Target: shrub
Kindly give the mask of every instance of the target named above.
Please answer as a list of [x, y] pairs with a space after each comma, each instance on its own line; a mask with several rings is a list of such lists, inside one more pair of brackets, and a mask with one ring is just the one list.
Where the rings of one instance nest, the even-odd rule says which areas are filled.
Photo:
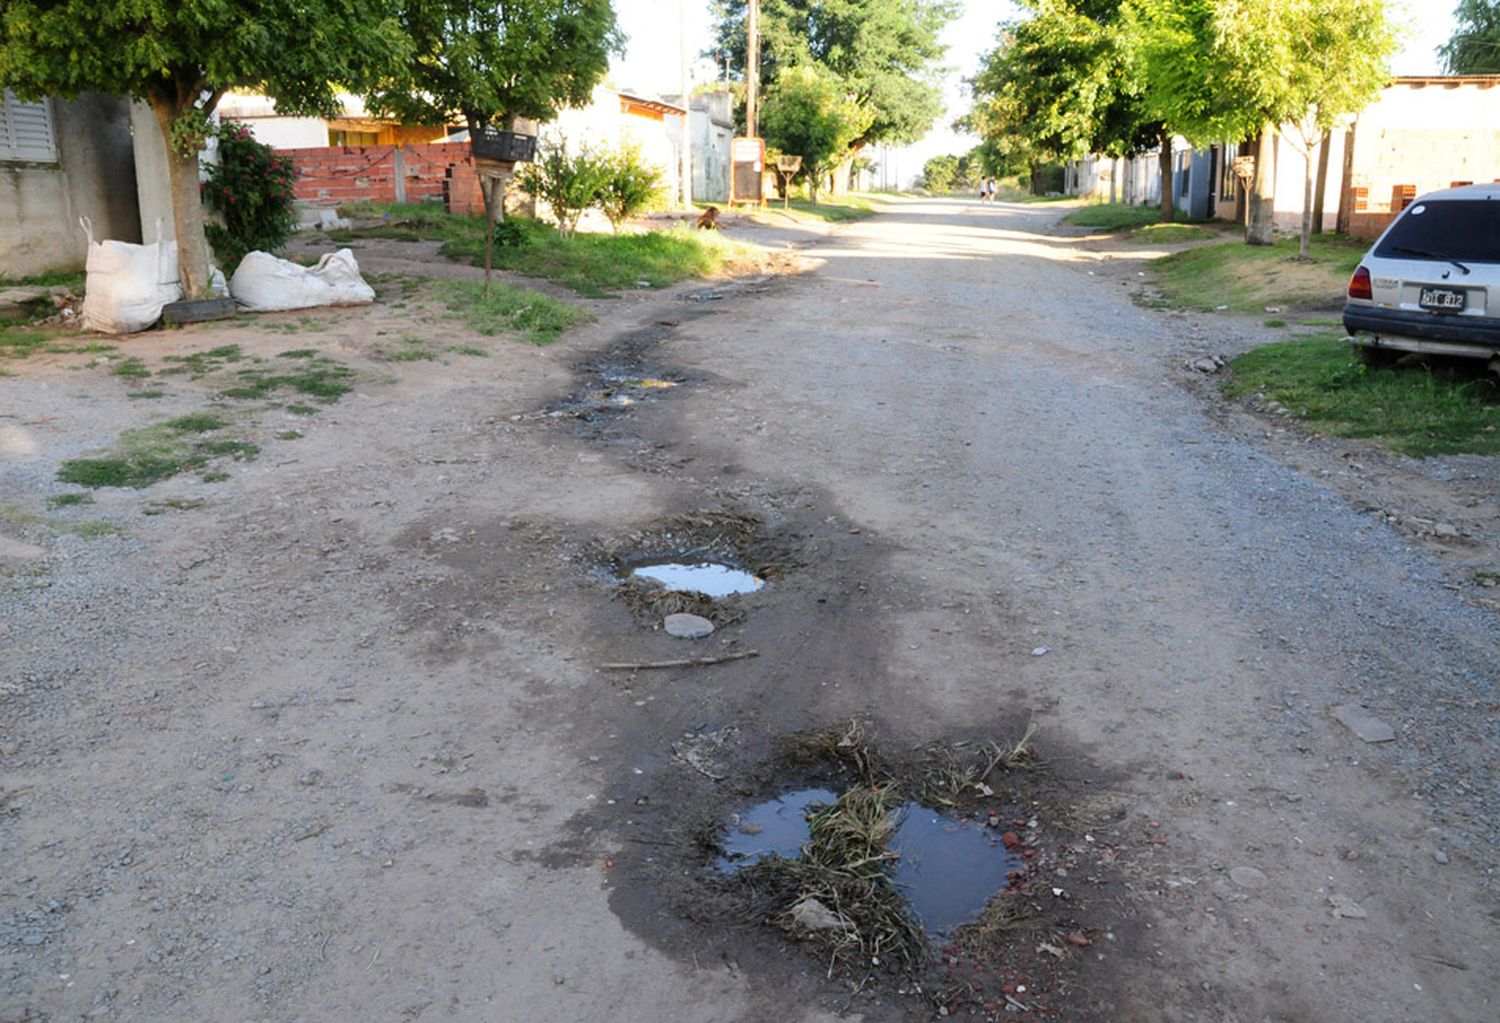
[[602, 157], [607, 173], [597, 196], [597, 204], [607, 218], [616, 234], [621, 223], [648, 209], [660, 198], [662, 190], [662, 174], [658, 168], [644, 164], [638, 150], [632, 147], [627, 147]]
[[288, 240], [296, 226], [292, 184], [294, 173], [292, 160], [253, 138], [245, 125], [225, 120], [217, 130], [219, 163], [210, 165], [202, 190], [206, 205], [224, 221], [206, 225], [207, 236], [226, 273], [230, 273], [249, 251], [274, 251]]
[[519, 184], [523, 191], [550, 207], [561, 235], [566, 238], [572, 236], [583, 213], [598, 203], [600, 194], [611, 174], [609, 160], [585, 146], [575, 155], [569, 153], [565, 139], [544, 145], [538, 159], [526, 167], [519, 177]]

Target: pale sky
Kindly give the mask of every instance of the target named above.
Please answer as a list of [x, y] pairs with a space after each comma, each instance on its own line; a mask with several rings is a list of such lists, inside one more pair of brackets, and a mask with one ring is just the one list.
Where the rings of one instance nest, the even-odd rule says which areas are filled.
[[[611, 80], [616, 86], [656, 94], [675, 94], [680, 90], [679, 31], [681, 13], [687, 12], [689, 50], [694, 56], [711, 46], [712, 13], [707, 0], [614, 0], [619, 23], [629, 38], [627, 54], [612, 65]], [[999, 23], [1016, 16], [1016, 6], [1006, 0], [968, 0], [960, 17], [944, 32], [949, 70], [944, 82], [948, 108], [927, 139], [889, 156], [891, 173], [905, 182], [915, 175], [929, 156], [967, 151], [977, 140], [956, 136], [947, 126], [967, 108], [968, 100], [963, 80], [975, 72], [980, 55], [993, 47]], [[1390, 0], [1393, 22], [1406, 25], [1404, 47], [1393, 61], [1393, 72], [1402, 75], [1438, 74], [1442, 69], [1434, 50], [1452, 35], [1457, 0]]]

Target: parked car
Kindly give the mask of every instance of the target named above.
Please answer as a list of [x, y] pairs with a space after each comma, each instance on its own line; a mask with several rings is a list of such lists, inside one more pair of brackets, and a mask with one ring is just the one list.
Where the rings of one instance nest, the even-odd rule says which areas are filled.
[[1373, 364], [1392, 361], [1409, 352], [1485, 358], [1500, 373], [1500, 183], [1459, 187], [1425, 194], [1408, 206], [1370, 248], [1351, 278], [1342, 321], [1363, 361]]

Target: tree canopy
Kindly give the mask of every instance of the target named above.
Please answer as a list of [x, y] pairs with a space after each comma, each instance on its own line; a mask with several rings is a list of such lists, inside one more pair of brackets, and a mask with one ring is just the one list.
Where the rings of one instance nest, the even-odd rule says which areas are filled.
[[210, 264], [199, 199], [197, 153], [208, 115], [226, 89], [250, 87], [275, 97], [279, 111], [290, 113], [331, 113], [336, 105], [336, 86], [359, 88], [404, 59], [408, 44], [388, 0], [9, 0], [0, 11], [0, 83], [26, 98], [100, 92], [142, 99], [152, 107], [168, 149], [174, 213], [184, 286], [191, 296], [206, 291]]
[[802, 172], [810, 183], [812, 198], [816, 203], [819, 181], [847, 152], [854, 140], [868, 130], [872, 114], [846, 93], [843, 84], [835, 74], [816, 66], [803, 65], [783, 69], [767, 97], [763, 119], [765, 140], [771, 148], [802, 157]]
[[1454, 14], [1457, 26], [1451, 39], [1439, 49], [1448, 70], [1455, 74], [1500, 74], [1500, 0], [1460, 0]]
[[372, 110], [409, 122], [438, 125], [460, 118], [471, 128], [507, 123], [512, 116], [549, 121], [562, 107], [583, 105], [608, 70], [610, 56], [623, 46], [611, 0], [396, 0], [402, 29], [412, 46], [411, 60], [382, 77], [367, 97]]
[[[813, 65], [836, 77], [847, 94], [868, 111], [869, 123], [851, 143], [851, 149], [871, 144], [905, 144], [923, 137], [942, 113], [941, 64], [945, 49], [938, 37], [960, 8], [956, 0], [763, 0], [761, 12], [761, 83], [769, 98], [784, 69]], [[746, 0], [717, 0], [717, 56], [743, 77], [746, 67]]]

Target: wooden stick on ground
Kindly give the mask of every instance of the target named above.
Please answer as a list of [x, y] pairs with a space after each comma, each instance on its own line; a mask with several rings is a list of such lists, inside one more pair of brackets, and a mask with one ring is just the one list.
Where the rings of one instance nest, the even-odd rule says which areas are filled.
[[749, 650], [720, 656], [652, 662], [608, 663], [599, 666], [601, 670], [647, 670], [686, 667], [710, 666], [757, 656], [759, 651]]

